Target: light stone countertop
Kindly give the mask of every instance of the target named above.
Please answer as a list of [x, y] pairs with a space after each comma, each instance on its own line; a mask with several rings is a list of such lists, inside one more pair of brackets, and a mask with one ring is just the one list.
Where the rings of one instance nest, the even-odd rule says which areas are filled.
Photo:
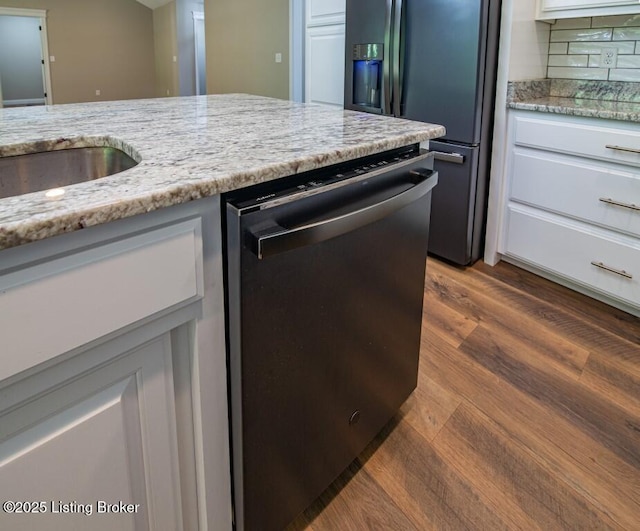
[[640, 83], [630, 82], [578, 80], [546, 79], [528, 81], [510, 82], [508, 88], [508, 107], [515, 109], [623, 121], [640, 122]]
[[45, 150], [92, 145], [110, 145], [121, 148], [140, 162], [135, 168], [108, 177], [66, 187], [63, 197], [49, 200], [42, 191], [0, 200], [0, 250], [247, 186], [442, 136], [446, 133], [442, 126], [343, 110], [328, 106], [300, 103], [248, 95], [234, 94], [30, 107], [0, 110], [0, 157]]

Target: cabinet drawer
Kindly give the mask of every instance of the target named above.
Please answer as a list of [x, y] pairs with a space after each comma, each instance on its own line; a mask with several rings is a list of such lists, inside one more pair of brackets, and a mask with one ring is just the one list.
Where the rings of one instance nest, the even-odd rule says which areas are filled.
[[640, 170], [618, 166], [611, 169], [601, 165], [590, 165], [570, 158], [516, 148], [513, 154], [513, 168], [510, 199], [542, 208], [636, 236], [640, 236]]
[[55, 357], [166, 309], [191, 300], [197, 300], [203, 294], [201, 228], [199, 219], [194, 219], [45, 262], [0, 277], [0, 335], [2, 342], [0, 353], [0, 380]]
[[515, 120], [515, 144], [530, 147], [591, 158], [606, 161], [640, 166], [640, 132], [618, 128], [592, 125], [578, 120], [567, 120], [563, 121], [543, 120], [519, 116]]
[[[512, 204], [509, 208], [509, 220], [506, 238], [506, 254], [542, 268], [640, 308], [640, 241], [635, 242], [630, 238], [610, 238], [605, 231], [590, 230], [588, 226], [577, 223], [565, 222], [560, 218]], [[591, 263], [601, 264], [600, 268]], [[611, 271], [604, 268], [609, 268], [618, 272]]]

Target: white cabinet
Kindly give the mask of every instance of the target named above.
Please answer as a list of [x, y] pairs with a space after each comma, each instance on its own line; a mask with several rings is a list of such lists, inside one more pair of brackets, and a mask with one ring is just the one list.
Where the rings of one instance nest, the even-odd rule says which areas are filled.
[[333, 24], [343, 24], [346, 10], [346, 0], [306, 0], [305, 10], [306, 14], [307, 24], [309, 26]]
[[329, 104], [342, 107], [344, 103], [345, 33], [345, 0], [306, 0], [305, 61], [305, 101], [309, 102]]
[[[200, 221], [196, 219], [183, 222], [95, 247], [80, 249], [66, 255], [22, 267], [17, 271], [0, 276], [0, 335], [3, 339], [4, 347], [0, 353], [0, 380], [71, 350], [175, 305], [194, 301], [202, 297], [202, 250]], [[25, 334], [24, 330], [38, 330], [33, 334]]]
[[640, 13], [640, 3], [636, 0], [537, 0], [537, 20], [550, 20], [560, 18], [570, 18], [600, 16], [629, 14]]
[[[19, 403], [7, 408], [9, 400], [3, 401], [4, 410], [0, 414], [0, 499], [16, 502], [39, 502], [38, 507], [16, 506], [14, 514], [0, 513], [0, 525], [3, 529], [102, 530], [182, 529], [174, 400], [170, 334], [163, 335], [126, 353], [111, 352], [112, 359], [80, 375], [70, 363], [62, 381], [58, 370], [38, 374], [19, 382], [20, 389], [5, 390], [11, 399], [21, 394]], [[93, 352], [82, 354], [102, 363]]]
[[505, 175], [501, 234], [497, 248], [505, 260], [521, 265], [587, 293], [640, 316], [640, 135], [635, 124], [521, 111], [510, 111], [508, 136], [509, 144]]
[[196, 530], [232, 528], [228, 436], [220, 200], [213, 197], [10, 249], [0, 252], [0, 500], [40, 503], [36, 506], [20, 506], [24, 514], [0, 513], [0, 529], [67, 529]]
[[344, 24], [331, 24], [333, 25], [308, 27], [306, 36], [305, 87], [305, 101], [311, 103], [320, 103], [336, 105], [342, 107], [344, 102], [344, 57], [345, 35]]

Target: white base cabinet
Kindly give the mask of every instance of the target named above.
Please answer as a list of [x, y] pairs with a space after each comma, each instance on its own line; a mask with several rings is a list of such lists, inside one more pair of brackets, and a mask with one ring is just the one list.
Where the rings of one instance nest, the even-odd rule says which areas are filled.
[[640, 306], [640, 241], [631, 238], [615, 237], [609, 233], [590, 226], [572, 222], [570, 219], [513, 204], [509, 209], [509, 219], [505, 245], [507, 255], [566, 278], [585, 287], [599, 292], [630, 306]]
[[0, 501], [9, 504], [0, 509], [0, 529], [97, 530], [223, 530], [232, 528], [224, 330], [222, 259], [219, 204], [217, 196], [0, 252]]
[[3, 529], [94, 530], [182, 529], [181, 503], [177, 448], [170, 337], [168, 333], [79, 375], [75, 374], [71, 363], [65, 380], [43, 374], [20, 381], [20, 387], [31, 388], [32, 396], [0, 415], [0, 499], [12, 503], [14, 507], [6, 507], [0, 518]]
[[640, 315], [640, 136], [636, 124], [523, 111], [509, 111], [508, 154], [503, 176], [501, 199], [489, 208], [499, 213], [498, 248], [501, 258], [576, 289], [636, 315]]

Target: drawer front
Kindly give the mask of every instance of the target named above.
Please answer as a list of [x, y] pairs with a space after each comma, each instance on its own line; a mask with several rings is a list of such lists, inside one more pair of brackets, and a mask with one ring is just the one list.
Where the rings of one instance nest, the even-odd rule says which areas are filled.
[[640, 307], [640, 241], [634, 242], [629, 238], [609, 239], [604, 231], [592, 231], [586, 226], [563, 221], [552, 216], [511, 205], [509, 209], [509, 217], [505, 253], [567, 278], [636, 307]]
[[640, 131], [635, 131], [609, 127], [593, 125], [577, 121], [557, 121], [533, 119], [528, 117], [518, 116], [515, 120], [515, 145], [525, 146], [612, 162], [640, 166]]
[[2, 342], [0, 353], [0, 380], [74, 349], [140, 320], [184, 302], [200, 298], [203, 292], [202, 269], [202, 247], [200, 219], [194, 219], [36, 265], [0, 278], [0, 335]]
[[640, 170], [618, 166], [611, 169], [604, 166], [589, 165], [588, 161], [582, 162], [569, 158], [516, 148], [513, 154], [513, 169], [510, 195], [511, 199], [633, 235], [640, 236]]

